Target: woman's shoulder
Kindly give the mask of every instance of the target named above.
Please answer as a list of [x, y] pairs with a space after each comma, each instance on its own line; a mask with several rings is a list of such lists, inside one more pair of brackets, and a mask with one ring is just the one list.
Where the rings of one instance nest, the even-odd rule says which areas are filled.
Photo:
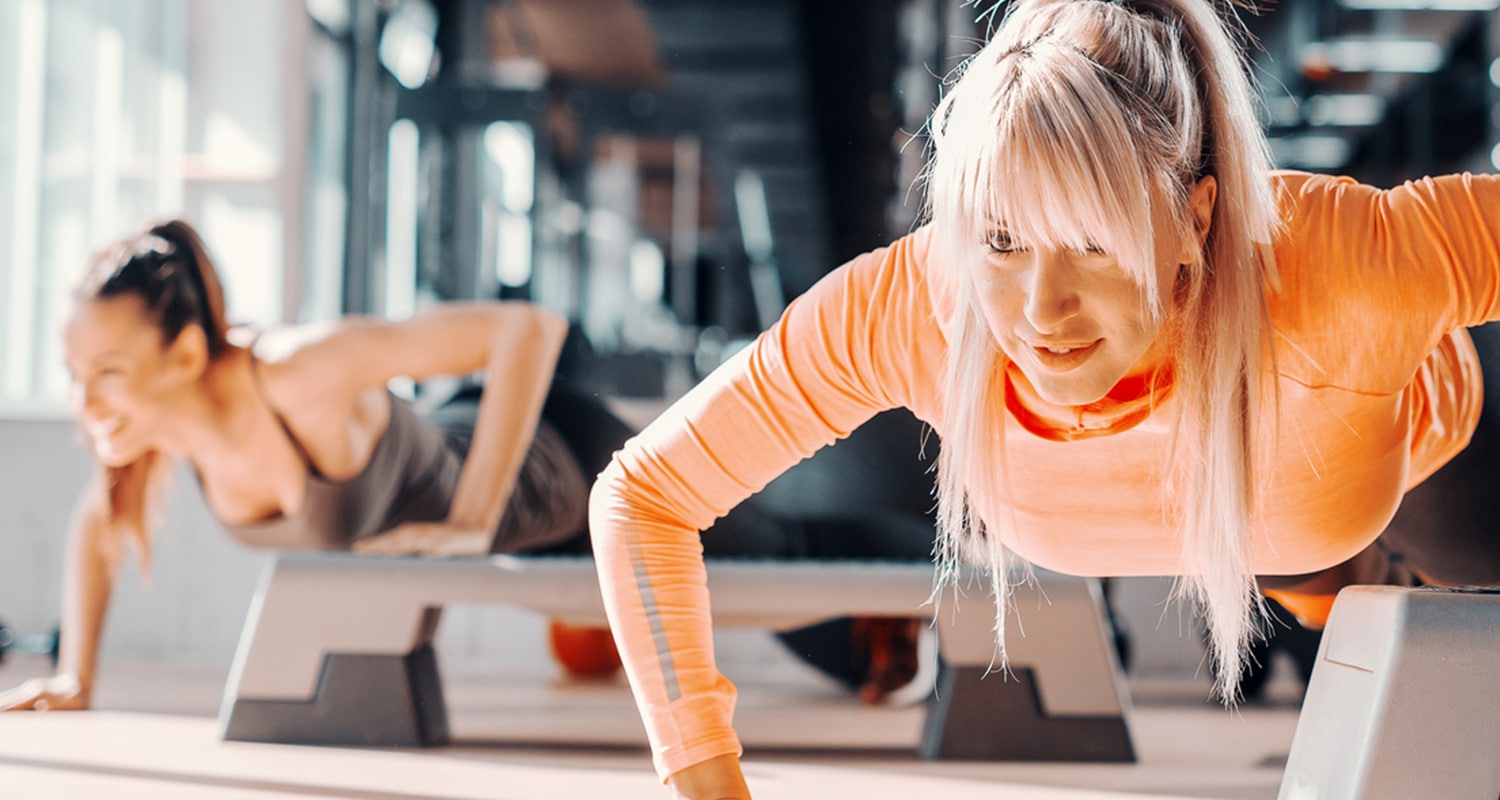
[[271, 400], [280, 400], [300, 406], [311, 398], [333, 399], [354, 394], [362, 387], [342, 387], [347, 371], [340, 368], [338, 348], [328, 346], [348, 324], [348, 320], [336, 319], [325, 321], [278, 325], [259, 328], [236, 328], [230, 331], [231, 342], [243, 345], [252, 357], [257, 377]]
[[345, 324], [344, 320], [337, 319], [316, 322], [287, 324], [261, 327], [237, 327], [230, 330], [230, 342], [249, 348], [259, 362], [267, 364], [283, 364], [316, 352], [316, 345], [324, 342]]
[[937, 245], [932, 225], [926, 223], [887, 245], [862, 254], [843, 266], [844, 281], [851, 291], [866, 297], [871, 303], [891, 305], [891, 309], [918, 313], [925, 319], [943, 315], [931, 313], [934, 309], [951, 307], [956, 294], [943, 266], [942, 248]]
[[1279, 220], [1276, 245], [1280, 254], [1305, 248], [1345, 227], [1365, 225], [1372, 203], [1379, 202], [1380, 190], [1347, 176], [1312, 173], [1289, 170], [1276, 170], [1271, 173]]
[[1357, 181], [1349, 176], [1310, 172], [1288, 169], [1271, 170], [1270, 179], [1278, 190], [1296, 195], [1307, 193], [1333, 190], [1343, 186], [1352, 186], [1359, 185]]
[[1283, 223], [1272, 249], [1276, 280], [1268, 281], [1267, 302], [1277, 342], [1277, 364], [1282, 375], [1310, 386], [1334, 386], [1352, 391], [1387, 394], [1401, 390], [1441, 333], [1428, 324], [1423, 295], [1403, 275], [1411, 271], [1405, 261], [1393, 261], [1387, 243], [1391, 238], [1387, 191], [1343, 176], [1283, 171], [1273, 173]]

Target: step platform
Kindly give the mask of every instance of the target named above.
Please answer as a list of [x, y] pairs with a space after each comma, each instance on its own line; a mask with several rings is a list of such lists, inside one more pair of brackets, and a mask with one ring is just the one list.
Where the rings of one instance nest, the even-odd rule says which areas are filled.
[[1500, 795], [1500, 593], [1493, 590], [1356, 586], [1343, 589], [1333, 607], [1302, 708], [1278, 798], [1282, 800], [1410, 800], [1421, 797], [1448, 800], [1496, 800]]
[[[398, 558], [332, 553], [278, 555], [269, 565], [253, 601], [225, 693], [220, 720], [225, 740], [329, 745], [434, 746], [450, 742], [447, 708], [433, 640], [445, 604], [499, 604], [523, 608], [573, 624], [605, 624], [603, 606], [592, 559], [585, 557]], [[931, 562], [709, 560], [707, 568], [716, 626], [783, 631], [846, 616], [913, 617], [932, 621], [938, 637], [939, 675], [928, 704], [919, 752], [930, 759], [1132, 762], [1136, 757], [1127, 722], [1128, 696], [1115, 656], [1097, 581], [1039, 572], [1037, 583], [1016, 588], [1013, 617], [1008, 640], [1010, 674], [990, 670], [994, 662], [994, 606], [977, 580], [961, 603], [949, 595], [939, 607], [928, 603], [935, 573]]]

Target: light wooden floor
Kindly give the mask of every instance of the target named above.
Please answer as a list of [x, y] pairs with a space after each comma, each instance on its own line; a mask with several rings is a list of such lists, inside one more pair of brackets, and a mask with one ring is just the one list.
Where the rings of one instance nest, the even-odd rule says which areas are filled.
[[[450, 715], [458, 746], [416, 751], [302, 747], [220, 742], [213, 718], [225, 675], [222, 668], [114, 664], [98, 691], [99, 710], [82, 714], [0, 714], [0, 799], [81, 798], [115, 800], [288, 800], [317, 797], [356, 800], [510, 800], [603, 798], [662, 800], [668, 796], [652, 774], [641, 728], [624, 685], [568, 685], [549, 675], [492, 676], [469, 672], [448, 675]], [[1233, 714], [1193, 699], [1201, 688], [1136, 683], [1137, 704], [1130, 719], [1141, 763], [1125, 766], [925, 762], [910, 753], [920, 727], [920, 710], [866, 708], [813, 680], [789, 682], [781, 674], [765, 682], [740, 677], [739, 727], [747, 745], [746, 769], [759, 799], [799, 800], [916, 798], [1038, 800], [1090, 800], [1192, 797], [1219, 800], [1272, 800], [1295, 725], [1295, 695], [1285, 692], [1272, 708], [1244, 708]], [[18, 660], [0, 669], [0, 683], [11, 685], [45, 666]]]

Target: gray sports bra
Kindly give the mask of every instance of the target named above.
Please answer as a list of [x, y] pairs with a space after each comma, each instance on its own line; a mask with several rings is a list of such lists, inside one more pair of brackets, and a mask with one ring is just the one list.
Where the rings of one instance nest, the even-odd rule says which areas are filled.
[[443, 430], [419, 417], [404, 400], [387, 393], [390, 403], [390, 421], [361, 473], [347, 480], [335, 481], [321, 475], [285, 421], [266, 396], [255, 362], [251, 361], [257, 391], [308, 468], [304, 500], [298, 513], [247, 524], [231, 524], [218, 520], [231, 536], [244, 545], [258, 548], [320, 550], [346, 549], [355, 541], [383, 532], [403, 523], [443, 520], [447, 515], [463, 464], [460, 455], [449, 447]]

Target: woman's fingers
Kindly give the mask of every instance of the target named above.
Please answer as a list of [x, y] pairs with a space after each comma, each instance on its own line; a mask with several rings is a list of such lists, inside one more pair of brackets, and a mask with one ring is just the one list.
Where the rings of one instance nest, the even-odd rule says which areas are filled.
[[433, 525], [433, 530], [427, 537], [422, 552], [427, 555], [438, 556], [472, 556], [485, 555], [488, 551], [493, 534], [487, 531], [477, 531], [441, 525]]
[[353, 543], [352, 548], [356, 553], [387, 555], [399, 555], [416, 554], [437, 556], [483, 555], [488, 549], [490, 536], [487, 532], [462, 529], [442, 523], [406, 523], [381, 534]]
[[408, 537], [400, 528], [365, 539], [354, 542], [351, 548], [357, 553], [392, 555], [412, 552], [408, 543]]
[[29, 680], [14, 688], [0, 694], [0, 711], [30, 710], [34, 708], [37, 701], [44, 693], [42, 680], [38, 679]]
[[49, 710], [83, 710], [89, 708], [89, 700], [75, 679], [70, 676], [60, 676], [50, 679], [31, 679], [15, 688], [0, 694], [0, 711]]

